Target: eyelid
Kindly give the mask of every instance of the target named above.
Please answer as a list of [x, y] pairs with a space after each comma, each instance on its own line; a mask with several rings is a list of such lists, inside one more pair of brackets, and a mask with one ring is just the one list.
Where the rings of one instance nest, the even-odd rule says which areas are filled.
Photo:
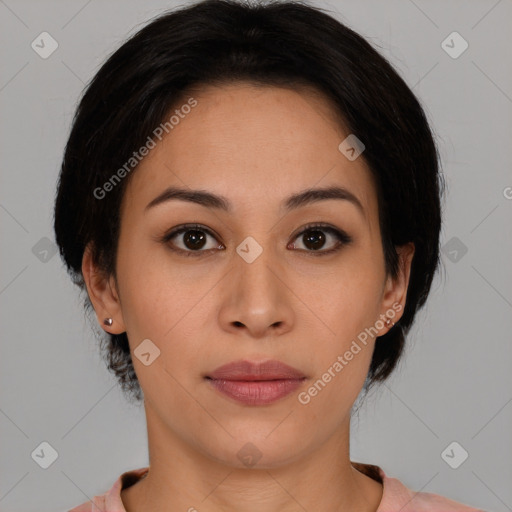
[[301, 227], [298, 231], [291, 236], [293, 240], [307, 231], [313, 230], [316, 228], [322, 229], [328, 232], [334, 233], [338, 233], [345, 236], [349, 238], [348, 234], [341, 229], [324, 222], [313, 222]]
[[218, 239], [220, 237], [209, 228], [200, 224], [194, 223], [187, 223], [175, 227], [165, 233], [162, 238], [165, 240], [168, 240], [176, 235], [189, 230], [198, 230], [203, 231], [208, 234]]

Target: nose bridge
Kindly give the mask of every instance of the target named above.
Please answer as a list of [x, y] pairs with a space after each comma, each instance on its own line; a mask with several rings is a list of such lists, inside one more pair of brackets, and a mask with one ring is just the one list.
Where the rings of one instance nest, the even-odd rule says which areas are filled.
[[233, 272], [230, 278], [229, 287], [229, 296], [222, 310], [221, 319], [225, 328], [231, 329], [235, 326], [244, 327], [254, 336], [263, 336], [270, 333], [269, 329], [279, 328], [285, 330], [290, 327], [292, 318], [291, 307], [282, 283], [283, 275], [283, 269], [277, 257], [277, 252], [271, 245], [272, 235], [263, 231], [260, 234], [246, 237], [236, 248], [233, 263]]
[[273, 296], [278, 294], [275, 272], [274, 268], [280, 264], [275, 257], [276, 252], [271, 246], [271, 237], [268, 233], [253, 236], [249, 235], [237, 246], [236, 251], [238, 259], [235, 264], [236, 282], [241, 288], [241, 292], [256, 303], [262, 300], [267, 302], [277, 299]]

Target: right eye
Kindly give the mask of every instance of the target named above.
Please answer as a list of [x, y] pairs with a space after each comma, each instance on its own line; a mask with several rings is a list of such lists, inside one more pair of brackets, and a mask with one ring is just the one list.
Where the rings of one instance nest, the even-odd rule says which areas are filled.
[[[224, 245], [212, 243], [210, 248], [204, 248], [207, 244], [207, 238], [211, 237], [216, 240], [215, 236], [209, 229], [197, 224], [188, 224], [174, 228], [163, 236], [162, 242], [167, 244], [171, 250], [181, 253], [185, 256], [202, 256], [202, 253], [209, 252], [215, 250], [221, 250], [225, 249]], [[174, 239], [177, 239], [178, 244], [170, 242]]]

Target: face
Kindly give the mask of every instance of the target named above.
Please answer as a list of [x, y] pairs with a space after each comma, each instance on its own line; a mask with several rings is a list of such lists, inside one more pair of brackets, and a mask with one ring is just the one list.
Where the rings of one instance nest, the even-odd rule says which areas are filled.
[[[109, 333], [127, 332], [134, 365], [144, 396], [147, 420], [159, 436], [215, 460], [241, 467], [240, 448], [261, 454], [259, 467], [271, 467], [305, 457], [330, 440], [348, 433], [350, 410], [365, 381], [376, 337], [388, 331], [383, 321], [385, 313], [395, 322], [400, 318], [405, 299], [413, 247], [401, 248], [402, 270], [397, 280], [386, 275], [374, 183], [362, 156], [351, 161], [337, 148], [348, 135], [334, 118], [326, 100], [310, 91], [236, 84], [219, 87], [205, 87], [193, 95], [198, 104], [152, 149], [134, 172], [123, 199], [117, 262], [117, 282], [97, 280], [86, 255], [83, 266], [89, 293], [100, 322], [106, 315], [115, 319]], [[279, 378], [280, 384], [252, 383], [223, 383], [210, 378], [216, 368], [239, 359], [256, 363], [275, 359], [299, 371], [302, 380]], [[213, 200], [191, 201], [193, 195], [176, 197], [148, 206], [169, 187], [221, 196], [226, 204]], [[328, 198], [310, 194], [290, 202], [292, 197], [314, 189], [340, 189]], [[276, 399], [276, 389], [290, 392]], [[250, 397], [258, 396], [263, 402], [250, 402]]]

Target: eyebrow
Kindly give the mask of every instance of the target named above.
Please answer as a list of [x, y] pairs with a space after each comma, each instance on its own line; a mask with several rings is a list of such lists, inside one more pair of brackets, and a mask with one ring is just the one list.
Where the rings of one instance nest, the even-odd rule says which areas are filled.
[[[145, 212], [154, 207], [172, 200], [178, 200], [191, 202], [208, 208], [212, 208], [222, 210], [228, 212], [232, 212], [232, 206], [230, 202], [226, 197], [201, 190], [195, 190], [187, 189], [171, 186], [166, 189], [149, 203], [145, 208]], [[334, 186], [323, 188], [307, 189], [294, 194], [284, 200], [282, 206], [287, 212], [324, 200], [334, 199], [347, 201], [355, 205], [362, 215], [365, 216], [365, 211], [359, 199], [351, 192], [344, 187]]]

